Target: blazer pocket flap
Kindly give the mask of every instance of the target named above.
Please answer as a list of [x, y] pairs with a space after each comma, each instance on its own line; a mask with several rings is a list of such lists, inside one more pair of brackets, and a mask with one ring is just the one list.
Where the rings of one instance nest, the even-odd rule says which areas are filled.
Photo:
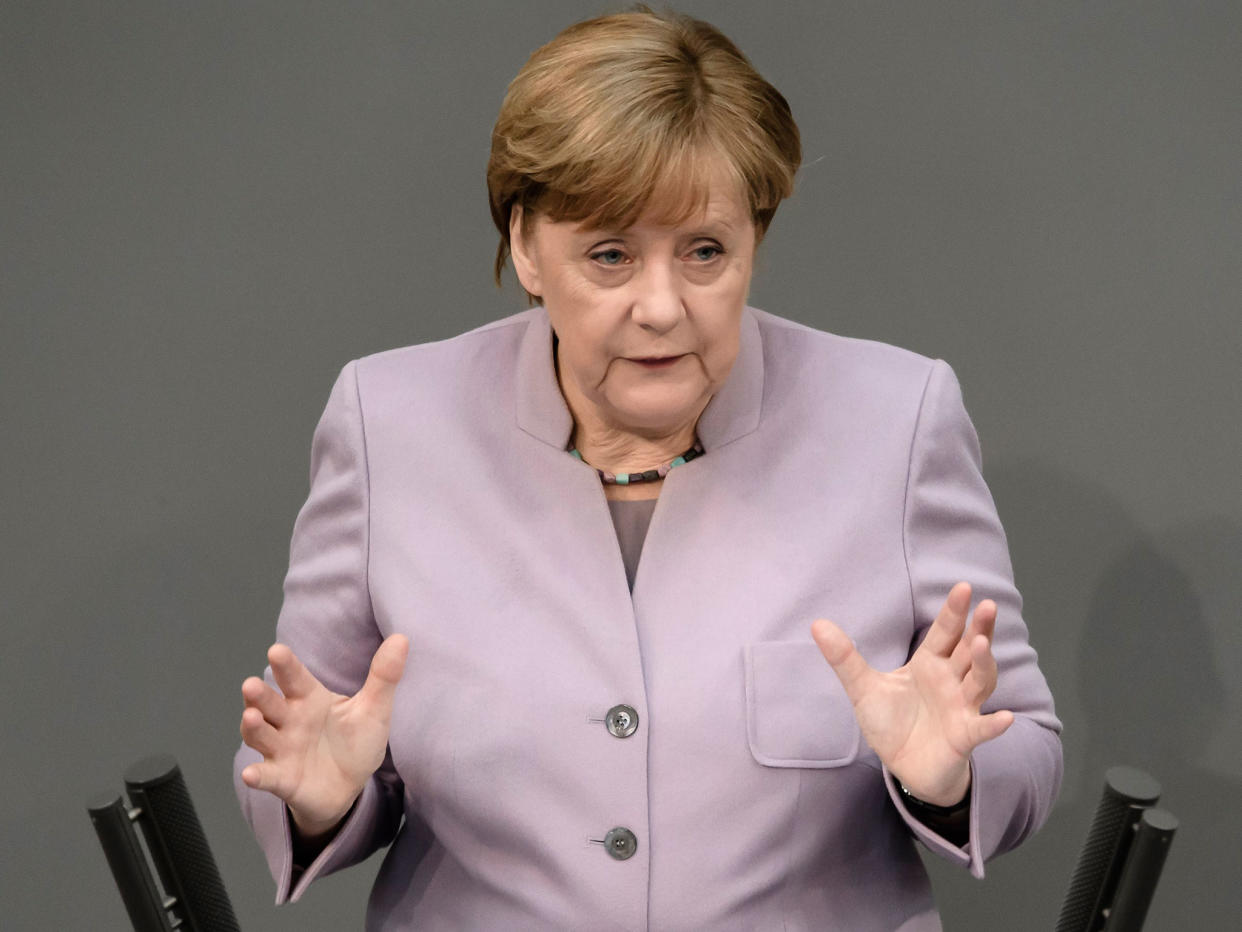
[[790, 642], [761, 642], [745, 645], [744, 654], [748, 741], [752, 755], [761, 764], [773, 767], [833, 768], [851, 764], [858, 756], [861, 737], [852, 706], [837, 677], [814, 643]]

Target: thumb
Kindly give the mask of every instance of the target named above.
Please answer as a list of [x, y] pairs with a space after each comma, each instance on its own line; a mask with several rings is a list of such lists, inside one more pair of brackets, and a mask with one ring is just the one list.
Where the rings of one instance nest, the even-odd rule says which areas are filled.
[[812, 624], [812, 635], [824, 656], [835, 672], [850, 699], [856, 702], [865, 687], [866, 681], [875, 673], [858, 651], [849, 637], [838, 625], [828, 619], [819, 619]]
[[1014, 714], [1007, 709], [980, 716], [976, 721], [971, 738], [975, 746], [994, 739], [1004, 733], [1013, 723], [1015, 719]]
[[396, 688], [403, 674], [410, 643], [405, 635], [393, 634], [384, 640], [373, 657], [367, 679], [357, 696], [378, 717], [387, 720], [390, 715]]

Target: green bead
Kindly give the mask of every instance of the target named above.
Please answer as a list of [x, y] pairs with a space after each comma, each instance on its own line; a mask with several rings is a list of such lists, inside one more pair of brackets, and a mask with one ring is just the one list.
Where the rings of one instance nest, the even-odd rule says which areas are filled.
[[582, 457], [581, 453], [575, 448], [569, 451], [570, 455], [581, 461]]
[[670, 469], [677, 466], [684, 464], [686, 461], [684, 456], [677, 456], [670, 464]]
[[616, 484], [621, 485], [629, 485], [629, 473], [619, 473], [616, 477]]

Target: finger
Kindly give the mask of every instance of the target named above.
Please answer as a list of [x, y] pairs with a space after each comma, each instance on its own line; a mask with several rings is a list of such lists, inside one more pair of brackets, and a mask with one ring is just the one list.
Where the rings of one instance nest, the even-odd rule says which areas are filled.
[[920, 648], [942, 657], [950, 657], [960, 641], [964, 630], [969, 609], [971, 594], [970, 584], [966, 582], [959, 582], [952, 587]]
[[319, 682], [302, 663], [287, 645], [276, 643], [269, 648], [267, 656], [275, 679], [286, 699], [303, 698], [322, 686]]
[[970, 635], [984, 635], [990, 643], [994, 632], [998, 611], [996, 603], [990, 599], [984, 599], [979, 603], [974, 612], [970, 629]]
[[403, 674], [409, 647], [408, 637], [400, 634], [392, 634], [382, 643], [373, 657], [367, 679], [358, 695], [375, 717], [387, 721], [390, 716], [396, 688]]
[[950, 658], [951, 664], [959, 678], [964, 678], [969, 670], [972, 662], [972, 643], [975, 635], [982, 634], [990, 641], [993, 635], [997, 612], [996, 603], [991, 600], [983, 600], [976, 607], [969, 627], [965, 635], [959, 642]]
[[258, 677], [249, 677], [242, 683], [242, 695], [247, 708], [256, 708], [268, 722], [279, 728], [284, 724], [287, 713], [287, 705], [283, 696]]
[[865, 690], [867, 681], [876, 674], [856, 648], [852, 641], [838, 625], [826, 619], [819, 619], [812, 624], [812, 635], [825, 658], [840, 680], [851, 701], [855, 702]]
[[971, 664], [970, 669], [963, 682], [963, 696], [968, 705], [972, 708], [978, 709], [994, 691], [998, 681], [998, 667], [986, 636], [977, 633], [970, 641]]
[[1002, 710], [978, 717], [975, 721], [971, 730], [972, 748], [989, 741], [993, 740], [1003, 734], [1014, 723], [1014, 714], [1008, 710]]
[[249, 707], [243, 711], [240, 728], [242, 739], [249, 746], [260, 752], [266, 757], [274, 757], [279, 747], [279, 733], [276, 728], [264, 718], [257, 708]]
[[242, 770], [240, 775], [243, 782], [248, 786], [254, 789], [267, 791], [283, 799], [290, 794], [283, 792], [284, 786], [281, 770], [278, 765], [268, 761], [249, 764]]

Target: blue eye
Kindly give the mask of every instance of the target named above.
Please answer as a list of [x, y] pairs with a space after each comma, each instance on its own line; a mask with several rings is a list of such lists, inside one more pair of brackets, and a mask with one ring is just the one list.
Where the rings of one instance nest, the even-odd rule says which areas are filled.
[[712, 245], [704, 245], [696, 248], [693, 252], [694, 256], [700, 261], [707, 262], [717, 257], [722, 251], [719, 247]]
[[618, 265], [624, 260], [624, 256], [619, 249], [608, 249], [592, 254], [591, 258], [605, 265]]

